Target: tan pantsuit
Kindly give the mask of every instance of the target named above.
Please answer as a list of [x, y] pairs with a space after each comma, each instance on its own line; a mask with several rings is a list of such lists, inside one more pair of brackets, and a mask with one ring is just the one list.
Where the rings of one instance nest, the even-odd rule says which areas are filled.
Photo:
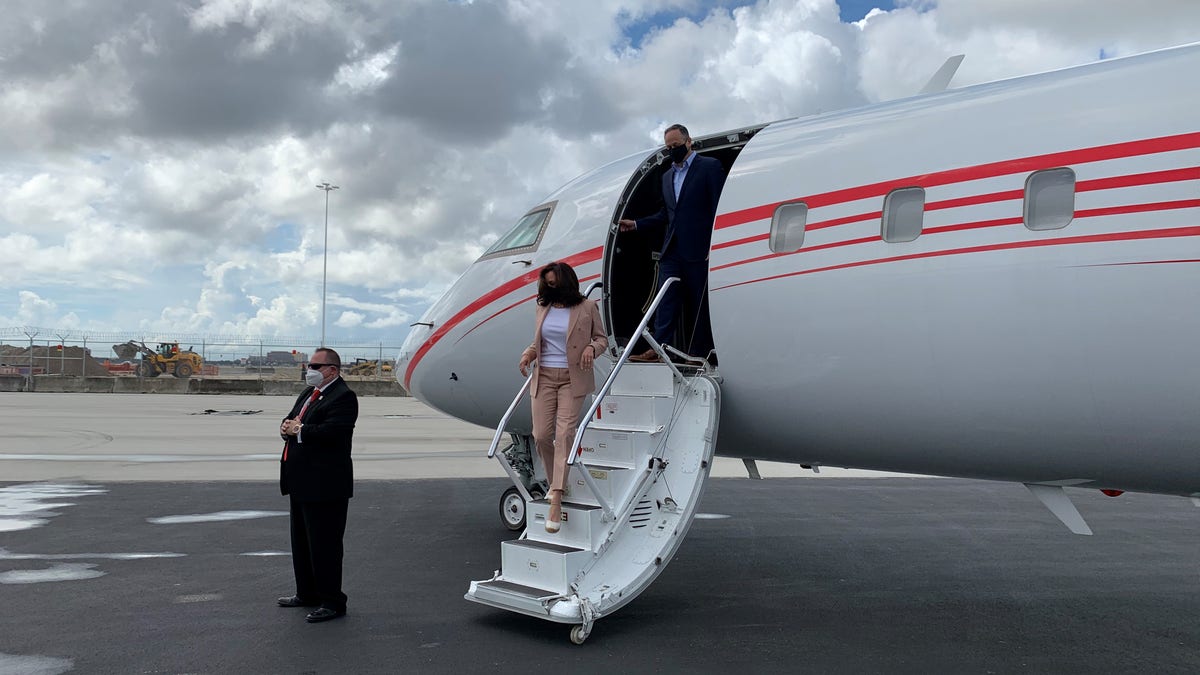
[[575, 396], [570, 385], [570, 374], [568, 368], [540, 368], [537, 389], [532, 399], [532, 415], [535, 425], [533, 430], [537, 451], [545, 467], [551, 490], [563, 490], [566, 479], [566, 460], [579, 423], [579, 416], [586, 396]]
[[[537, 450], [545, 468], [551, 490], [563, 490], [566, 479], [566, 463], [577, 428], [583, 401], [595, 388], [594, 371], [590, 368], [585, 370], [580, 364], [585, 349], [591, 348], [598, 357], [607, 347], [608, 343], [595, 300], [585, 300], [570, 309], [566, 339], [567, 368], [544, 368], [539, 364], [535, 367], [531, 384], [533, 429]], [[542, 339], [542, 327], [549, 308], [539, 305], [533, 343], [526, 349], [524, 355], [535, 361], [539, 358]]]

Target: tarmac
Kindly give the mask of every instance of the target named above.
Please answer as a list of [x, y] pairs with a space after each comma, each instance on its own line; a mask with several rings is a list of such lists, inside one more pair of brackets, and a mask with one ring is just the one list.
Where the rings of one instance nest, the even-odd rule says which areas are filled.
[[277, 608], [274, 598], [292, 593], [285, 499], [278, 494], [276, 425], [291, 403], [284, 397], [0, 393], [0, 673], [458, 673], [468, 672], [639, 673], [812, 672], [819, 673], [1200, 672], [1199, 510], [1184, 498], [1133, 494], [1111, 499], [1091, 490], [1070, 491], [1095, 536], [1073, 536], [1020, 485], [823, 470], [820, 480], [794, 466], [760, 465], [766, 480], [747, 480], [739, 460], [718, 461], [692, 530], [657, 582], [627, 607], [598, 621], [584, 646], [570, 644], [567, 627], [463, 601], [469, 580], [489, 578], [499, 565], [500, 542], [516, 536], [500, 526], [497, 500], [508, 484], [499, 466], [482, 456], [493, 431], [455, 421], [411, 399], [365, 398], [355, 439], [356, 494], [349, 509], [344, 588], [350, 599], [347, 617], [324, 624], [305, 624], [302, 610]]

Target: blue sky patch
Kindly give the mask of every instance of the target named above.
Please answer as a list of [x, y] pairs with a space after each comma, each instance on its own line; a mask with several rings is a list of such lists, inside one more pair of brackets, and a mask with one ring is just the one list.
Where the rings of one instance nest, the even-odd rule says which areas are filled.
[[298, 250], [301, 239], [300, 227], [293, 223], [289, 223], [285, 222], [278, 225], [273, 232], [268, 234], [265, 242], [268, 250], [273, 253], [280, 253]]
[[656, 30], [666, 28], [672, 25], [680, 18], [687, 18], [694, 22], [699, 23], [718, 8], [730, 11], [735, 8], [754, 4], [753, 0], [705, 0], [690, 11], [671, 10], [659, 12], [641, 17], [635, 21], [631, 21], [628, 15], [622, 14], [617, 17], [618, 22], [623, 25], [623, 31], [633, 47], [640, 49], [646, 36]]
[[895, 2], [892, 0], [838, 0], [839, 9], [839, 13], [841, 21], [846, 23], [858, 21], [864, 18], [871, 9], [877, 8], [887, 11], [895, 9]]
[[[701, 22], [715, 10], [731, 11], [735, 8], [754, 4], [753, 0], [705, 0], [689, 11], [675, 10], [662, 11], [641, 17], [635, 21], [631, 21], [628, 15], [618, 16], [618, 21], [623, 24], [623, 32], [634, 48], [640, 49], [647, 35], [654, 31], [669, 27], [682, 17], [697, 23]], [[896, 8], [896, 0], [838, 0], [840, 21], [847, 23], [862, 20], [872, 8], [877, 8], [888, 11]]]

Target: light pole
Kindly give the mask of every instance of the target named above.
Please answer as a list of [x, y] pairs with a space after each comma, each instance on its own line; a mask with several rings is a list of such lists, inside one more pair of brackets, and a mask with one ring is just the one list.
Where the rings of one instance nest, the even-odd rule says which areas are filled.
[[327, 258], [328, 238], [329, 193], [333, 190], [339, 189], [339, 186], [332, 185], [327, 181], [315, 186], [325, 192], [325, 213], [324, 236], [323, 259], [322, 302], [321, 325], [321, 347], [325, 347], [326, 305]]

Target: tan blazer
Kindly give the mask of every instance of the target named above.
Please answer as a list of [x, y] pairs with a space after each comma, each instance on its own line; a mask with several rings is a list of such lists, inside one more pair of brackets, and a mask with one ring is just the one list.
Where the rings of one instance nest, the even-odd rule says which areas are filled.
[[[592, 345], [598, 358], [609, 345], [597, 305], [594, 300], [585, 299], [579, 304], [570, 308], [567, 333], [567, 344], [566, 349], [572, 392], [574, 396], [584, 396], [595, 391], [594, 369], [583, 370], [579, 364], [585, 348]], [[541, 329], [550, 307], [538, 305], [533, 343], [522, 354], [540, 362]], [[532, 391], [537, 391], [539, 368], [535, 365], [533, 372]]]

